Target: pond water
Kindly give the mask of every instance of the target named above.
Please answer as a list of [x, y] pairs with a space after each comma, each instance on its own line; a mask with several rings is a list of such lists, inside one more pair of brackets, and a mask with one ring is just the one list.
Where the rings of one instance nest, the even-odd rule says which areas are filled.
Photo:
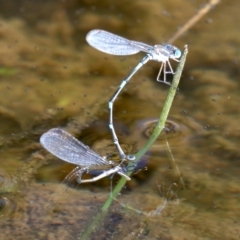
[[[0, 34], [0, 142], [1, 146], [0, 153], [1, 164], [0, 171], [0, 239], [81, 239], [81, 234], [87, 227], [101, 207], [119, 180], [118, 176], [103, 179], [95, 183], [78, 185], [73, 180], [71, 187], [61, 182], [75, 166], [62, 162], [46, 152], [39, 144], [39, 139], [42, 134], [52, 128], [63, 128], [97, 152], [102, 156], [109, 155], [115, 159], [117, 155], [108, 126], [108, 101], [121, 82], [144, 56], [140, 53], [130, 56], [111, 56], [91, 48], [85, 41], [86, 34], [93, 29], [103, 29], [133, 40], [140, 41], [151, 45], [164, 43], [206, 3], [202, 1], [155, 1], [76, 1], [1, 1]], [[177, 95], [172, 106], [167, 124], [168, 131], [162, 134], [142, 160], [136, 172], [111, 207], [109, 213], [99, 229], [94, 229], [90, 239], [240, 239], [240, 149], [239, 105], [240, 99], [239, 69], [240, 51], [239, 11], [240, 1], [231, 1], [218, 4], [186, 33], [173, 43], [183, 51], [184, 44], [188, 44], [189, 52]], [[121, 145], [127, 153], [136, 153], [148, 139], [152, 126], [160, 114], [169, 86], [155, 81], [159, 68], [159, 63], [150, 61], [134, 76], [118, 98], [114, 106], [114, 123]], [[172, 63], [174, 70], [177, 63]]]

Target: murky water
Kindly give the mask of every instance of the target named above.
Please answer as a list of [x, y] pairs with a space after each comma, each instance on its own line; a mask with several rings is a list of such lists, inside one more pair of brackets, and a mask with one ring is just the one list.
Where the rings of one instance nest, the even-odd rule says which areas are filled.
[[[115, 186], [118, 180], [117, 176], [112, 179], [106, 178], [96, 183], [81, 185], [61, 194], [61, 181], [75, 166], [68, 165], [46, 153], [39, 144], [39, 136], [53, 127], [62, 127], [96, 151], [101, 155], [117, 156], [108, 127], [108, 117], [107, 102], [122, 80], [144, 55], [139, 54], [125, 57], [110, 56], [89, 47], [85, 41], [85, 35], [90, 29], [101, 28], [134, 40], [145, 42], [151, 45], [162, 43], [171, 37], [202, 5], [202, 1], [98, 1], [34, 2], [26, 1], [1, 1], [0, 38], [0, 89], [1, 93], [0, 118], [0, 156], [1, 160], [0, 177], [0, 239], [76, 239], [86, 227], [107, 198], [111, 190], [111, 185]], [[169, 130], [160, 137], [143, 159], [138, 171], [127, 184], [121, 195], [113, 205], [101, 229], [96, 230], [93, 239], [240, 239], [239, 223], [240, 219], [240, 189], [239, 185], [240, 167], [240, 129], [239, 125], [240, 107], [239, 62], [240, 56], [239, 5], [238, 0], [226, 3], [222, 2], [174, 44], [181, 49], [187, 43], [189, 47], [189, 53], [177, 96], [172, 107], [167, 125]], [[114, 124], [122, 146], [129, 153], [137, 152], [146, 141], [159, 114], [168, 90], [168, 86], [155, 82], [160, 64], [154, 62], [150, 62], [136, 74], [118, 99], [114, 107]], [[54, 202], [48, 210], [47, 204]], [[168, 142], [171, 152], [166, 148]]]

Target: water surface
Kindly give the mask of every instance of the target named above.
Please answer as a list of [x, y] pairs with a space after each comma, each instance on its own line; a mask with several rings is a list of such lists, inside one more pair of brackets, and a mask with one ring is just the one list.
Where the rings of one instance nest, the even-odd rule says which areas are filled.
[[[62, 186], [61, 182], [74, 166], [68, 165], [46, 153], [39, 144], [39, 136], [51, 128], [56, 127], [63, 128], [91, 147], [101, 155], [109, 154], [116, 159], [117, 153], [111, 141], [111, 136], [107, 126], [108, 122], [107, 102], [122, 80], [141, 59], [143, 54], [124, 57], [111, 56], [97, 51], [88, 46], [85, 40], [86, 32], [96, 28], [101, 28], [134, 40], [145, 42], [151, 45], [165, 43], [204, 3], [200, 1], [122, 1], [118, 3], [114, 1], [69, 1], [33, 2], [26, 0], [21, 2], [15, 1], [1, 1], [0, 38], [0, 89], [1, 93], [0, 118], [0, 156], [1, 160], [0, 177], [0, 220], [1, 228], [0, 239], [75, 239], [88, 224], [107, 198], [112, 186], [116, 185], [118, 178], [107, 178], [93, 184], [80, 185], [76, 190], [76, 184], [63, 196], [56, 189]], [[94, 239], [239, 239], [240, 204], [239, 169], [240, 165], [239, 138], [240, 133], [239, 122], [239, 56], [240, 34], [238, 25], [239, 19], [239, 3], [235, 1], [227, 4], [223, 1], [174, 44], [181, 49], [187, 43], [189, 47], [189, 54], [178, 92], [171, 110], [168, 122], [169, 132], [162, 135], [145, 156], [138, 172], [133, 176], [112, 207], [101, 229], [96, 231]], [[114, 107], [114, 122], [121, 144], [128, 153], [137, 152], [146, 141], [152, 125], [158, 117], [169, 87], [155, 81], [160, 63], [150, 62], [137, 73], [118, 99]], [[170, 153], [166, 145], [167, 138], [172, 153]], [[54, 199], [50, 209], [46, 205]]]

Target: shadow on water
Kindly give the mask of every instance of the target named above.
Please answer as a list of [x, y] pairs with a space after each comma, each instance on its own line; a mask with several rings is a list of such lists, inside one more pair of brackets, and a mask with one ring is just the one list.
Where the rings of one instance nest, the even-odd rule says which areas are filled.
[[[111, 191], [111, 187], [116, 185], [118, 177], [106, 178], [92, 184], [78, 185], [64, 181], [67, 185], [59, 184], [74, 167], [58, 160], [43, 150], [39, 143], [39, 137], [45, 132], [54, 127], [62, 127], [101, 155], [107, 155], [117, 160], [117, 154], [108, 129], [108, 117], [107, 102], [122, 80], [141, 59], [141, 54], [125, 57], [110, 56], [89, 47], [85, 41], [85, 36], [88, 31], [95, 28], [102, 28], [131, 39], [152, 44], [164, 42], [201, 7], [202, 1], [189, 2], [179, 1], [121, 1], [117, 3], [106, 1], [54, 1], [34, 2], [26, 1], [1, 1], [0, 38], [0, 87], [1, 95], [0, 118], [0, 157], [1, 161], [0, 176], [0, 239], [76, 239], [102, 205]], [[174, 44], [182, 49], [185, 44], [189, 44], [189, 54], [179, 90], [170, 113], [166, 130], [154, 144], [114, 204], [101, 228], [95, 231], [95, 239], [239, 239], [240, 204], [239, 169], [239, 137], [240, 133], [239, 122], [239, 30], [237, 24], [239, 16], [239, 2], [221, 3], [202, 20]], [[159, 67], [158, 63], [150, 62], [137, 73], [117, 100], [114, 109], [114, 124], [121, 144], [127, 153], [137, 152], [147, 139], [159, 114], [169, 86], [155, 82]], [[169, 144], [173, 159], [166, 145], [166, 138]]]

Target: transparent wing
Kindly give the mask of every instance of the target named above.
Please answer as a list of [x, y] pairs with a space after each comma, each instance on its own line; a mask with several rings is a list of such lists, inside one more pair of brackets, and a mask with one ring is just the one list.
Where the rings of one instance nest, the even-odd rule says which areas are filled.
[[[66, 202], [67, 205], [68, 201], [67, 200], [68, 196], [69, 184], [77, 179], [78, 175], [78, 172], [82, 169], [78, 166], [69, 173], [62, 182], [62, 183], [58, 185], [58, 186], [54, 192], [51, 196], [51, 197], [44, 207], [42, 214], [42, 216], [44, 216], [48, 214], [49, 212], [53, 211], [54, 208], [57, 208], [57, 204], [60, 202]], [[76, 186], [79, 184], [75, 183], [77, 184]]]
[[141, 51], [148, 52], [152, 47], [149, 45], [140, 42], [134, 41], [129, 40], [125, 38], [119, 36], [103, 30], [93, 30], [88, 33], [86, 37], [86, 41], [93, 47], [103, 52], [114, 55], [131, 55], [137, 53]]
[[87, 167], [102, 165], [109, 165], [109, 162], [107, 161], [92, 150], [87, 146], [82, 143], [71, 135], [63, 130], [58, 128], [54, 128], [45, 133], [41, 136], [40, 141], [41, 145], [48, 151], [60, 159], [70, 163], [82, 166]]

